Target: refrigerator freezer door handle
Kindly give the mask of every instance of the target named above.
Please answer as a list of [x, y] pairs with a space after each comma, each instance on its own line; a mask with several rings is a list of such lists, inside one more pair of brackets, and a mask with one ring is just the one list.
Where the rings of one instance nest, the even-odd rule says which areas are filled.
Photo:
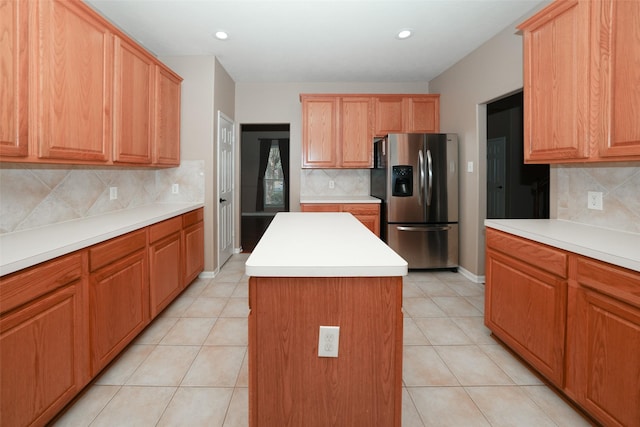
[[424, 200], [425, 182], [425, 170], [424, 155], [422, 150], [418, 150], [418, 157], [419, 163], [418, 167], [419, 171], [419, 181], [418, 202], [419, 205], [423, 205]]
[[396, 226], [397, 230], [402, 231], [417, 231], [421, 232], [428, 231], [426, 232], [441, 231], [445, 231], [451, 229], [451, 227], [449, 226]]
[[428, 176], [428, 184], [427, 203], [426, 201], [427, 206], [431, 206], [432, 193], [433, 177], [432, 162], [432, 158], [430, 150], [427, 150], [427, 154]]

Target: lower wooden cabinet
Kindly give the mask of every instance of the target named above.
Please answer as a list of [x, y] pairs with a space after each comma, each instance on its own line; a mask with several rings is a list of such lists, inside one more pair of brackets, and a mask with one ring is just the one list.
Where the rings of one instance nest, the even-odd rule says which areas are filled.
[[204, 268], [203, 208], [54, 259], [0, 278], [0, 426], [44, 426], [67, 404], [153, 320]]
[[182, 217], [175, 217], [149, 227], [149, 279], [151, 316], [154, 317], [162, 311], [180, 292], [183, 288], [181, 258], [182, 248], [181, 239]]
[[568, 333], [568, 355], [567, 364], [570, 368], [567, 386], [573, 398], [606, 426], [640, 426], [640, 339], [640, 274], [583, 257], [576, 257], [576, 278], [570, 282], [574, 298], [570, 309], [573, 315], [569, 318]]
[[86, 276], [83, 272], [83, 255], [76, 253], [0, 278], [0, 426], [43, 425], [67, 404], [89, 381], [87, 313], [86, 302]]
[[301, 203], [301, 212], [348, 212], [352, 214], [362, 223], [377, 236], [380, 237], [380, 205], [376, 203], [343, 203], [339, 204], [335, 203]]
[[640, 273], [572, 253], [567, 252], [492, 229], [487, 229], [486, 238], [487, 249], [486, 264], [485, 324], [500, 339], [596, 420], [606, 426], [640, 426], [640, 294]]
[[183, 260], [183, 286], [185, 286], [194, 280], [204, 268], [204, 223], [203, 208], [187, 213], [182, 216], [183, 226], [182, 234]]
[[89, 291], [91, 374], [95, 375], [115, 357], [150, 321], [149, 312], [149, 290], [146, 245], [146, 230], [140, 230], [95, 246], [89, 249], [90, 278]]
[[[485, 310], [485, 322], [495, 335], [514, 349], [525, 359], [556, 385], [562, 387], [564, 379], [564, 351], [566, 322], [567, 280], [567, 256], [564, 252], [492, 230], [487, 230]], [[546, 271], [540, 267], [541, 263], [545, 267], [558, 264], [557, 274]], [[533, 261], [544, 258], [550, 259], [547, 263]]]

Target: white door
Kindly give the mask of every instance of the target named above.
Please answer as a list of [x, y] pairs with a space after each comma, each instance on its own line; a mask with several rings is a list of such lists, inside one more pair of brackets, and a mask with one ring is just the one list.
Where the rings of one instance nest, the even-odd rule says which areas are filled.
[[218, 163], [217, 167], [218, 173], [218, 223], [218, 267], [221, 268], [224, 263], [230, 258], [233, 253], [234, 221], [233, 222], [234, 212], [233, 208], [234, 194], [233, 172], [234, 156], [234, 142], [235, 138], [234, 129], [234, 123], [220, 111], [218, 111], [218, 129], [217, 133], [218, 149]]
[[505, 218], [506, 214], [506, 137], [501, 137], [487, 140], [487, 218]]

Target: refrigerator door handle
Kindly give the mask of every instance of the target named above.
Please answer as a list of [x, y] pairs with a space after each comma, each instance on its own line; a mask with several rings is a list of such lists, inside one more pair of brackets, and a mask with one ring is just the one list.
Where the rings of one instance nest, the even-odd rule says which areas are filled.
[[418, 157], [419, 165], [418, 163], [419, 175], [419, 181], [418, 202], [419, 205], [423, 205], [424, 201], [425, 181], [425, 168], [424, 155], [422, 150], [418, 150]]
[[427, 203], [426, 201], [427, 206], [431, 206], [432, 192], [433, 180], [432, 159], [431, 153], [429, 149], [427, 149], [427, 155], [428, 177], [428, 184]]
[[423, 232], [444, 231], [449, 230], [452, 228], [449, 226], [398, 226], [396, 227], [398, 231], [414, 231]]

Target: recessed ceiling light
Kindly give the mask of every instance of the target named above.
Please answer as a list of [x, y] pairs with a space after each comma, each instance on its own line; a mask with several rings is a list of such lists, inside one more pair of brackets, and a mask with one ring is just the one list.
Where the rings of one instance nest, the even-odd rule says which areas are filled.
[[412, 35], [413, 31], [412, 29], [401, 29], [403, 30], [399, 30], [396, 37], [399, 39], [404, 39], [408, 38]]
[[229, 36], [227, 32], [220, 30], [222, 31], [218, 31], [215, 33], [215, 37], [220, 40], [224, 40], [228, 39]]

